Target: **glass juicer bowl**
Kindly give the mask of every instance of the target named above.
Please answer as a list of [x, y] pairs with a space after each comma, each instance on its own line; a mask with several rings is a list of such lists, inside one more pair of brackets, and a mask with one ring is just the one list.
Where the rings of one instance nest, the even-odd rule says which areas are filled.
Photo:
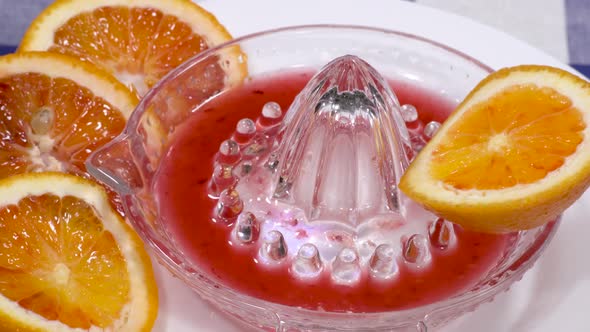
[[[426, 260], [430, 228], [412, 226], [383, 240], [386, 244], [366, 251], [360, 243], [365, 235], [370, 237], [379, 231], [371, 227], [370, 214], [384, 214], [406, 217], [405, 208], [412, 204], [395, 187], [396, 181], [419, 148], [419, 137], [428, 136], [429, 125], [419, 125], [419, 133], [405, 125], [416, 117], [407, 106], [400, 107], [393, 92], [383, 85], [383, 77], [413, 83], [455, 102], [460, 102], [476, 84], [493, 69], [451, 48], [420, 37], [398, 32], [365, 27], [318, 25], [285, 28], [253, 34], [203, 52], [171, 72], [148, 93], [131, 116], [124, 132], [112, 142], [93, 154], [86, 163], [89, 173], [119, 194], [126, 217], [161, 263], [203, 298], [247, 326], [264, 330], [291, 331], [425, 331], [438, 327], [492, 299], [499, 293], [506, 290], [532, 266], [556, 230], [559, 220], [537, 229], [515, 233], [500, 260], [470, 289], [443, 300], [409, 309], [383, 312], [332, 312], [306, 309], [274, 303], [250, 296], [231, 288], [186, 257], [158, 213], [158, 204], [153, 194], [153, 184], [161, 161], [168, 151], [171, 136], [204, 101], [196, 95], [233, 89], [231, 74], [227, 76], [225, 87], [207, 87], [207, 79], [225, 67], [230, 73], [246, 63], [249, 79], [296, 68], [309, 68], [321, 71], [295, 101], [281, 122], [281, 131], [270, 153], [253, 165], [253, 175], [263, 171], [272, 189], [270, 199], [299, 212], [309, 232], [320, 232], [331, 227], [356, 235], [354, 249], [324, 245], [318, 236], [313, 244], [298, 242], [289, 231], [270, 222], [256, 220], [256, 214], [269, 207], [255, 204], [254, 194], [247, 187], [247, 175], [235, 186], [226, 186], [219, 180], [213, 194], [218, 202], [219, 218], [234, 218], [236, 240], [260, 247], [261, 255], [271, 261], [285, 258], [292, 262], [294, 270], [304, 276], [320, 272], [321, 265], [337, 282], [350, 283], [368, 270], [386, 276], [395, 272], [394, 263], [408, 246], [417, 253], [413, 260]], [[360, 148], [339, 151], [342, 155], [360, 160], [363, 153], [375, 153], [383, 162], [370, 171], [378, 175], [376, 195], [364, 195], [365, 199], [380, 201], [380, 210], [367, 213], [359, 204], [354, 216], [337, 208], [347, 202], [347, 194], [338, 195], [321, 187], [335, 180], [317, 183], [310, 189], [328, 194], [319, 206], [310, 201], [300, 178], [305, 162], [300, 156], [308, 149], [334, 146], [334, 137], [325, 135], [318, 139], [318, 132], [329, 132], [334, 131], [367, 143]], [[332, 173], [356, 172], [327, 157], [322, 157], [324, 168], [315, 165], [308, 173], [326, 177], [332, 166], [339, 169]], [[439, 221], [438, 232], [445, 231], [446, 245], [452, 236], [452, 227], [448, 221]], [[361, 182], [344, 182], [342, 192], [348, 193]], [[226, 144], [219, 152], [231, 157], [232, 146]], [[267, 119], [279, 118], [269, 109], [261, 115]], [[239, 211], [231, 208], [239, 194]], [[365, 91], [361, 96], [355, 95], [356, 90]], [[338, 222], [325, 223], [328, 218]], [[261, 233], [258, 240], [253, 233]]]

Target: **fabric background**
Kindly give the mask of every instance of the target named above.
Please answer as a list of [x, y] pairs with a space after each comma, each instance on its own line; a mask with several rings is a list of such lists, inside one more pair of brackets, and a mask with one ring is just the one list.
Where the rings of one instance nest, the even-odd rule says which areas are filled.
[[[590, 78], [590, 0], [402, 0], [415, 2], [462, 15], [491, 26], [510, 34], [542, 50], [563, 62], [571, 65]], [[0, 0], [0, 54], [14, 51], [28, 25], [35, 16], [53, 0]]]

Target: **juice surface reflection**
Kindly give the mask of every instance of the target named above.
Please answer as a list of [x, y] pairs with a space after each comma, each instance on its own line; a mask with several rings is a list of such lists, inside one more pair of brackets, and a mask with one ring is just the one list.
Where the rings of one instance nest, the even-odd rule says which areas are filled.
[[[400, 266], [400, 273], [390, 282], [378, 283], [365, 276], [354, 286], [335, 285], [325, 274], [312, 282], [304, 282], [291, 276], [286, 266], [270, 270], [259, 265], [255, 258], [258, 246], [236, 251], [231, 241], [229, 226], [212, 223], [210, 216], [216, 202], [207, 196], [208, 183], [213, 171], [213, 161], [221, 143], [234, 133], [238, 121], [243, 118], [255, 119], [266, 102], [276, 101], [285, 111], [314, 73], [302, 71], [276, 74], [255, 80], [213, 99], [192, 115], [175, 134], [167, 156], [162, 161], [155, 183], [154, 189], [158, 203], [159, 213], [165, 225], [189, 260], [194, 262], [222, 283], [240, 292], [266, 300], [292, 306], [333, 311], [372, 312], [407, 308], [430, 303], [450, 296], [475, 284], [499, 259], [510, 242], [510, 235], [491, 235], [468, 232], [456, 227], [457, 246], [451, 253], [432, 248], [432, 264], [426, 269], [417, 271]], [[392, 82], [391, 85], [402, 105], [408, 103], [416, 106], [424, 123], [434, 120], [441, 121], [450, 113], [454, 105], [440, 96], [407, 83]]]

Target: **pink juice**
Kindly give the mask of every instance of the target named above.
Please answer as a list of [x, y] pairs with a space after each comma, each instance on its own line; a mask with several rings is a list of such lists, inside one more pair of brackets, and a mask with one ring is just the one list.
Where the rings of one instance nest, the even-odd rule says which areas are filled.
[[[255, 258], [259, 248], [255, 245], [237, 250], [232, 242], [230, 225], [213, 222], [211, 218], [216, 202], [208, 196], [208, 187], [213, 171], [214, 159], [221, 143], [233, 135], [238, 120], [245, 118], [257, 119], [265, 102], [276, 101], [285, 111], [312, 76], [313, 72], [290, 72], [277, 74], [253, 80], [240, 87], [212, 99], [195, 112], [175, 133], [168, 153], [163, 159], [154, 184], [159, 213], [168, 231], [174, 238], [186, 257], [223, 284], [245, 294], [265, 300], [291, 306], [332, 311], [374, 312], [405, 309], [438, 301], [470, 288], [498, 262], [510, 242], [510, 235], [493, 235], [470, 232], [455, 226], [456, 245], [452, 251], [431, 248], [432, 260], [427, 269], [414, 270], [401, 264], [399, 274], [391, 282], [383, 283], [364, 277], [353, 286], [335, 284], [326, 273], [311, 281], [302, 281], [291, 274], [287, 265], [271, 269], [262, 266]], [[455, 106], [440, 96], [407, 83], [393, 82], [391, 84], [401, 104], [411, 103], [419, 110], [420, 118], [424, 123], [432, 120], [443, 121]]]

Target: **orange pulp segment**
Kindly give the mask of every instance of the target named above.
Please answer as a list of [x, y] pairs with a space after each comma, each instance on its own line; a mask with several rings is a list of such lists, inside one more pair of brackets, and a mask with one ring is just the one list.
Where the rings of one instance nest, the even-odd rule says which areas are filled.
[[536, 228], [556, 219], [590, 187], [590, 154], [589, 148], [590, 128], [590, 83], [566, 71], [553, 67], [530, 65], [503, 69], [491, 74], [476, 86], [443, 124], [432, 139], [420, 152], [400, 180], [399, 187], [405, 194], [436, 214], [471, 230], [493, 233], [502, 233]]
[[[230, 40], [231, 36], [213, 15], [189, 0], [170, 0], [166, 1], [146, 0], [136, 0], [131, 3], [123, 0], [58, 0], [37, 17], [31, 25], [24, 37], [20, 47], [21, 51], [44, 50], [71, 55], [93, 63], [106, 69], [141, 96], [169, 71], [202, 51]], [[236, 48], [235, 53], [230, 51], [214, 65], [220, 67], [222, 76], [210, 78], [218, 82], [221, 87], [231, 82], [241, 80], [245, 73], [240, 51]]]
[[123, 130], [127, 118], [137, 103], [137, 99], [127, 88], [107, 74], [91, 65], [67, 56], [45, 52], [15, 53], [0, 58], [0, 178], [20, 173], [47, 170], [81, 173], [85, 171], [84, 162], [91, 152], [108, 142]]
[[57, 173], [32, 173], [14, 176], [0, 181], [0, 299], [0, 326], [10, 326], [10, 331], [30, 331], [38, 329], [50, 331], [73, 331], [75, 327], [86, 330], [98, 328], [117, 331], [149, 331], [154, 322], [157, 308], [157, 292], [150, 261], [139, 238], [110, 207], [105, 191], [96, 184], [76, 176]]
[[[465, 113], [463, 119], [452, 126], [441, 139], [444, 143], [437, 147], [433, 153], [432, 166], [433, 176], [446, 184], [462, 190], [475, 189], [480, 190], [508, 188], [520, 184], [528, 184], [538, 181], [563, 165], [568, 156], [574, 153], [584, 138], [584, 130], [586, 126], [582, 113], [572, 105], [571, 99], [549, 87], [541, 87], [534, 84], [524, 84], [509, 87], [485, 101], [473, 106], [470, 111]], [[527, 105], [527, 112], [522, 112], [522, 105]]]

